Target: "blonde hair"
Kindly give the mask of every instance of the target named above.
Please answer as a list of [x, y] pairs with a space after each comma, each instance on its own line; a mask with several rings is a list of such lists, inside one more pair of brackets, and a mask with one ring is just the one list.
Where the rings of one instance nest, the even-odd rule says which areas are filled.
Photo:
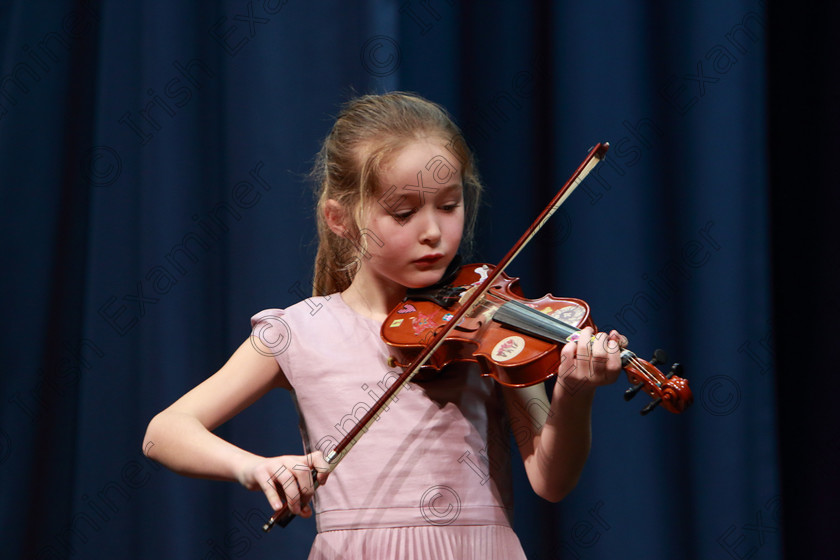
[[[428, 137], [439, 137], [461, 165], [463, 186], [465, 219], [462, 249], [467, 250], [471, 247], [478, 203], [482, 189], [472, 154], [459, 128], [454, 123], [444, 108], [415, 94], [403, 92], [392, 92], [379, 95], [366, 95], [353, 99], [344, 105], [318, 153], [312, 174], [316, 182], [318, 247], [314, 265], [313, 295], [326, 295], [345, 290], [353, 280], [361, 256], [365, 254], [367, 240], [362, 228], [368, 210], [375, 201], [382, 169], [398, 151], [413, 141]], [[331, 231], [326, 222], [324, 208], [329, 199], [337, 201], [352, 220], [347, 236], [340, 236]]]

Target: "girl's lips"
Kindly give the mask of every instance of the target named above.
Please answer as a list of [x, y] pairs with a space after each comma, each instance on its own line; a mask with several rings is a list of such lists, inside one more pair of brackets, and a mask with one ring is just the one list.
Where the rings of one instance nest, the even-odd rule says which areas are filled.
[[426, 264], [430, 265], [435, 263], [440, 260], [444, 256], [441, 254], [435, 254], [431, 255], [428, 255], [419, 259], [412, 261], [417, 264]]

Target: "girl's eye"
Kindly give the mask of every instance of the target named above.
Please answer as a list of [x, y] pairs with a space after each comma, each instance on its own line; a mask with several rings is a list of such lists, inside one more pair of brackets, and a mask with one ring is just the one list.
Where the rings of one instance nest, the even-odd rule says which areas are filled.
[[393, 214], [394, 218], [395, 218], [400, 221], [404, 221], [411, 217], [414, 214], [415, 210], [411, 209], [412, 210], [408, 210], [400, 212], [396, 212]]
[[460, 205], [460, 203], [451, 203], [443, 206], [442, 205], [442, 210], [446, 211], [447, 212], [451, 212], [457, 209]]

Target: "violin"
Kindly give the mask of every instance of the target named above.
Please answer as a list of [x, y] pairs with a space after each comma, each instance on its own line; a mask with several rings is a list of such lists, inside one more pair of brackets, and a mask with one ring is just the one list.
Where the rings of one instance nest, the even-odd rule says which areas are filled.
[[[483, 374], [508, 387], [525, 387], [542, 382], [556, 374], [561, 361], [561, 352], [564, 344], [577, 338], [581, 329], [595, 326], [591, 320], [589, 307], [582, 299], [558, 298], [548, 294], [538, 299], [525, 299], [517, 279], [501, 273], [477, 304], [455, 325], [414, 380], [428, 379], [452, 362], [467, 361], [477, 363]], [[441, 328], [450, 322], [461, 305], [493, 271], [493, 267], [486, 264], [472, 264], [457, 268], [447, 281], [430, 288], [409, 291], [404, 301], [390, 312], [381, 328], [381, 337], [394, 353], [389, 365], [407, 368]], [[644, 415], [660, 405], [671, 413], [683, 412], [693, 401], [687, 381], [675, 374], [682, 372], [680, 364], [674, 364], [668, 374], [663, 375], [653, 364], [665, 362], [664, 351], [657, 351], [652, 363], [638, 358], [631, 350], [621, 349], [622, 364], [632, 385], [624, 394], [628, 401], [642, 389], [654, 399], [640, 411]]]
[[[452, 361], [469, 360], [480, 364], [484, 373], [504, 384], [516, 387], [534, 385], [557, 372], [563, 343], [576, 339], [581, 328], [592, 325], [587, 304], [579, 300], [545, 297], [539, 300], [525, 300], [518, 286], [518, 280], [504, 274], [505, 269], [605, 155], [609, 147], [609, 143], [598, 143], [589, 150], [587, 156], [534, 222], [498, 264], [463, 267], [453, 281], [427, 289], [424, 296], [406, 300], [390, 313], [381, 330], [386, 342], [394, 337], [392, 365], [401, 365], [404, 371], [333, 449], [325, 457], [330, 472], [335, 468], [401, 390], [424, 369], [439, 369]], [[633, 386], [624, 393], [627, 401], [643, 389], [655, 399], [641, 411], [645, 414], [660, 404], [672, 412], [681, 412], [692, 403], [692, 397], [686, 381], [676, 375], [681, 371], [678, 364], [665, 376], [654, 367], [654, 362], [664, 362], [661, 351], [652, 362], [645, 362], [626, 349], [622, 351], [622, 364]], [[285, 504], [262, 527], [266, 533], [275, 525], [285, 526], [295, 517]], [[312, 469], [313, 487], [317, 488], [317, 472]]]

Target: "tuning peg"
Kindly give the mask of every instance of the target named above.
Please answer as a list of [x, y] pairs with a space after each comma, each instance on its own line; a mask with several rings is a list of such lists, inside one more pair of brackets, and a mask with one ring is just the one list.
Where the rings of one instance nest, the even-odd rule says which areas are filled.
[[[648, 361], [654, 366], [667, 362], [668, 357], [666, 352], [661, 349], [654, 350], [654, 356]], [[640, 383], [627, 389], [624, 394], [624, 400], [628, 401], [635, 397], [638, 392], [644, 387], [644, 383]], [[673, 376], [673, 373], [669, 374]]]
[[644, 387], [644, 383], [640, 383], [625, 390], [624, 397], [624, 401], [629, 401]]
[[[668, 374], [666, 374], [666, 378], [671, 379], [674, 375], [682, 376], [683, 366], [678, 363], [674, 363], [671, 367]], [[651, 402], [640, 411], [641, 415], [646, 415], [659, 405], [662, 401], [661, 397], [651, 401]], [[625, 399], [628, 392], [637, 388], [633, 387], [625, 393]], [[656, 350], [654, 359], [657, 358], [656, 354], [660, 352], [660, 350]], [[650, 363], [654, 363], [653, 358]]]
[[657, 366], [657, 365], [667, 363], [668, 359], [667, 353], [662, 349], [655, 349], [653, 357], [649, 361], [652, 365]]
[[657, 398], [644, 407], [640, 412], [641, 415], [646, 415], [650, 412], [660, 404], [661, 404], [662, 400], [661, 398]]
[[671, 367], [669, 373], [665, 376], [669, 379], [675, 375], [679, 377], [683, 377], [683, 371], [684, 369], [682, 365], [678, 363], [674, 363]]

